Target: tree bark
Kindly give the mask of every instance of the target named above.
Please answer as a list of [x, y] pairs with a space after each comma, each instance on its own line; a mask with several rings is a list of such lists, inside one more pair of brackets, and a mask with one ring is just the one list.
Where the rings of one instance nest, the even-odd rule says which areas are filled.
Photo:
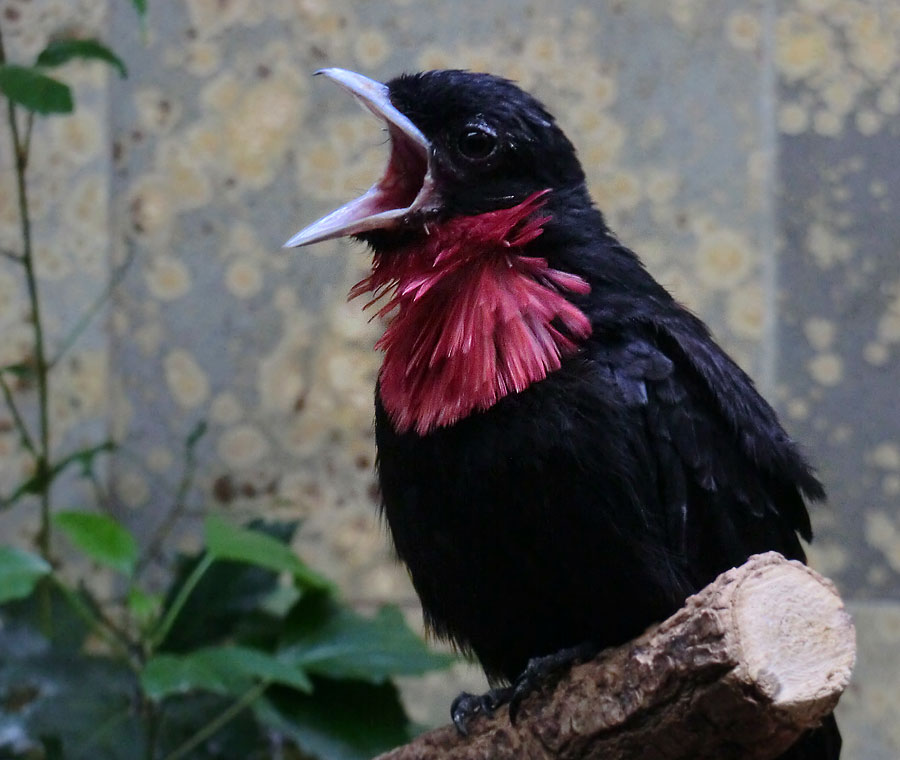
[[802, 564], [772, 552], [753, 556], [742, 566], [727, 572], [686, 602], [682, 610], [630, 643], [602, 652], [592, 661], [576, 666], [555, 684], [526, 698], [514, 726], [510, 724], [506, 708], [472, 722], [468, 738], [460, 736], [451, 725], [437, 729], [375, 760], [559, 760], [599, 758], [617, 760], [771, 760], [787, 749], [803, 732], [831, 713], [849, 680], [855, 657], [855, 631], [833, 584]]

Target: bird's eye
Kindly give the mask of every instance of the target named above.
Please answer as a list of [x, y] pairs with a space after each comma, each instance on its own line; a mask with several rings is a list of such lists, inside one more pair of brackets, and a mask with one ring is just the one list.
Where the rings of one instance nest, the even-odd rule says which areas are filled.
[[461, 155], [470, 160], [483, 160], [492, 156], [498, 148], [498, 139], [494, 131], [483, 125], [469, 125], [464, 128], [457, 139], [457, 147]]

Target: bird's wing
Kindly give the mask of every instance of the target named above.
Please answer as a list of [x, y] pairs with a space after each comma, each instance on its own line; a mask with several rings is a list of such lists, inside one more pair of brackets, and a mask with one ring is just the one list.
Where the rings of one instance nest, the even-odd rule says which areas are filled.
[[610, 368], [622, 402], [633, 410], [634, 434], [642, 438], [640, 450], [649, 452], [644, 467], [650, 492], [655, 499], [657, 520], [674, 562], [680, 561], [699, 582], [705, 582], [725, 568], [741, 562], [752, 553], [773, 549], [796, 558], [804, 557], [796, 532], [809, 538], [809, 520], [802, 493], [816, 496], [821, 488], [751, 381], [710, 339], [681, 340], [657, 327], [640, 336], [633, 335], [605, 345], [596, 358]]
[[796, 444], [783, 429], [773, 409], [757, 391], [752, 380], [713, 340], [703, 322], [684, 311], [673, 325], [662, 324], [659, 340], [662, 347], [672, 357], [685, 376], [691, 376], [696, 384], [707, 394], [728, 428], [736, 436], [740, 448], [751, 466], [755, 467], [777, 486], [791, 492], [782, 494], [781, 506], [796, 531], [809, 541], [812, 533], [804, 498], [815, 501], [825, 499], [824, 489]]

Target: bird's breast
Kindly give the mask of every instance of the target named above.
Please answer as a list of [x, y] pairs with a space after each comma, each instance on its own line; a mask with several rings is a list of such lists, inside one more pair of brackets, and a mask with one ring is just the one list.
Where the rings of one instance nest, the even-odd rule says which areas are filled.
[[455, 423], [473, 413], [487, 409], [510, 393], [518, 393], [559, 368], [563, 358], [578, 351], [578, 341], [590, 333], [590, 324], [584, 314], [564, 296], [565, 290], [576, 278], [550, 269], [545, 260], [519, 256], [489, 254], [446, 276], [445, 280], [418, 297], [405, 299], [379, 343], [386, 353], [380, 376], [382, 400], [399, 431], [414, 430], [420, 434]]

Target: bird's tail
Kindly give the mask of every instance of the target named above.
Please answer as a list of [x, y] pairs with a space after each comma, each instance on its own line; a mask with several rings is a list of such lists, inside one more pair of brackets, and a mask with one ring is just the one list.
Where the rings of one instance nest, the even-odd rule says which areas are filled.
[[829, 715], [819, 727], [807, 731], [787, 752], [780, 756], [777, 760], [838, 760], [841, 751], [842, 739], [834, 715]]

